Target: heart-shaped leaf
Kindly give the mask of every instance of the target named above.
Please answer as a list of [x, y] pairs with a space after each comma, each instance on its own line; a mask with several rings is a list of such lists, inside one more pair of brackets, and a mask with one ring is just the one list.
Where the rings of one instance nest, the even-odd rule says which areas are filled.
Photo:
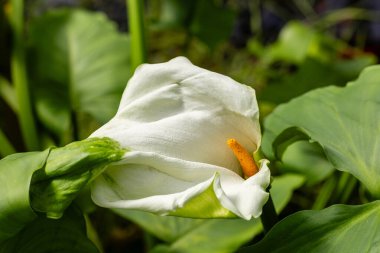
[[115, 24], [111, 22], [101, 13], [93, 13], [81, 10], [60, 9], [58, 10], [50, 11], [33, 21], [30, 26], [30, 64], [33, 83], [33, 91], [36, 97], [37, 113], [44, 124], [57, 135], [64, 133], [70, 126], [71, 113], [83, 112], [90, 115], [100, 123], [104, 123], [110, 119], [116, 111], [123, 90], [130, 76], [129, 59], [129, 41], [127, 36], [117, 32]]
[[[357, 80], [342, 88], [332, 86], [312, 91], [283, 105], [279, 106], [265, 121], [265, 131], [263, 139], [263, 149], [266, 154], [271, 154], [271, 144], [275, 143], [274, 148], [280, 147], [280, 154], [283, 149], [283, 143], [293, 143], [288, 139], [298, 139], [291, 136], [307, 134], [313, 140], [319, 143], [323, 149], [327, 157], [338, 170], [349, 172], [361, 181], [374, 197], [380, 197], [380, 158], [379, 154], [380, 148], [380, 130], [379, 126], [380, 118], [380, 66], [373, 66], [365, 69]], [[288, 127], [293, 134], [289, 134]], [[276, 142], [277, 137], [281, 140]]]

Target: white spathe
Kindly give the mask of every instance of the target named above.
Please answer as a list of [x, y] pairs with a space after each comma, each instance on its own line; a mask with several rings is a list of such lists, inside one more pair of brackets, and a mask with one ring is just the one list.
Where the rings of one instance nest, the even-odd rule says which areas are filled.
[[258, 108], [254, 90], [227, 77], [195, 66], [184, 57], [178, 57], [166, 63], [141, 65], [130, 80], [125, 90], [116, 116], [89, 137], [109, 137], [117, 141], [124, 147], [129, 149], [121, 161], [110, 165], [92, 184], [92, 198], [98, 205], [111, 208], [127, 208], [144, 210], [161, 214], [167, 214], [186, 205], [187, 201], [204, 191], [213, 183], [215, 194], [222, 206], [238, 216], [247, 219], [260, 216], [262, 208], [269, 196], [265, 190], [270, 184], [270, 174], [266, 161], [261, 162], [260, 172], [246, 180], [242, 179], [242, 172], [237, 159], [225, 142], [233, 137], [250, 152], [256, 151], [260, 144], [261, 138]]

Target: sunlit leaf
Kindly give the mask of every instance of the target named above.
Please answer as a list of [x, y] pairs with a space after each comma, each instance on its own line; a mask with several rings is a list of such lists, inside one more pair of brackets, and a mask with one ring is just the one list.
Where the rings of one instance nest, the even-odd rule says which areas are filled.
[[255, 245], [240, 250], [239, 253], [264, 252], [285, 252], [283, 253], [292, 252], [328, 253], [343, 252], [379, 252], [380, 248], [380, 202], [376, 201], [368, 204], [358, 206], [336, 205], [320, 211], [302, 211], [288, 217], [276, 224], [264, 239]]
[[117, 32], [115, 24], [106, 19], [105, 15], [100, 13], [92, 13], [80, 10], [61, 9], [51, 11], [35, 19], [30, 26], [30, 62], [31, 72], [34, 82], [32, 87], [36, 98], [37, 113], [44, 124], [51, 130], [60, 135], [69, 128], [72, 112], [80, 112], [89, 114], [100, 123], [104, 123], [112, 117], [116, 111], [123, 90], [130, 75], [129, 62], [129, 41], [127, 36]]
[[[342, 40], [327, 35], [319, 31], [314, 27], [298, 21], [289, 21], [281, 31], [276, 42], [266, 48], [263, 56], [265, 62], [271, 62], [282, 61], [293, 64], [302, 65], [307, 58], [311, 58], [334, 66], [339, 70], [347, 69], [356, 70], [358, 66], [363, 64], [368, 65], [368, 61], [373, 64], [375, 60], [373, 56], [369, 54], [365, 54], [357, 49], [351, 47]], [[343, 57], [343, 53], [348, 53], [350, 57]]]
[[283, 60], [292, 63], [301, 63], [315, 48], [319, 46], [320, 40], [322, 37], [311, 28], [306, 26], [299, 22], [294, 21], [290, 22], [282, 29], [278, 39], [268, 50], [265, 57], [266, 57], [268, 61]]
[[351, 173], [362, 182], [369, 191], [375, 196], [380, 196], [380, 158], [378, 154], [380, 143], [377, 138], [380, 134], [380, 129], [378, 125], [380, 121], [380, 75], [380, 66], [373, 66], [365, 69], [357, 80], [343, 88], [335, 87], [329, 87], [312, 91], [286, 104], [279, 106], [266, 120], [264, 138], [263, 142], [267, 144], [263, 149], [270, 150], [269, 143], [273, 143], [284, 130], [294, 126], [321, 145], [327, 157], [337, 169]]

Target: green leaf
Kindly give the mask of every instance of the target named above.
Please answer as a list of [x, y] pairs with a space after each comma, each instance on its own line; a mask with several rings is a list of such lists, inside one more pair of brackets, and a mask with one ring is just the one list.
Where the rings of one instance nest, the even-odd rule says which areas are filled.
[[127, 36], [117, 32], [115, 24], [109, 21], [104, 14], [71, 9], [60, 9], [47, 12], [42, 16], [35, 19], [30, 26], [30, 65], [36, 103], [38, 116], [47, 127], [59, 136], [69, 128], [71, 113], [85, 113], [90, 115], [100, 123], [106, 123], [115, 113], [121, 97], [122, 92], [130, 76], [129, 57], [129, 41]]
[[265, 129], [263, 143], [274, 143], [278, 135], [289, 127], [296, 127], [319, 143], [323, 149], [327, 157], [338, 170], [349, 172], [361, 181], [374, 196], [380, 197], [380, 156], [378, 155], [380, 143], [376, 138], [380, 135], [380, 129], [377, 125], [380, 121], [380, 84], [380, 66], [373, 66], [365, 69], [356, 81], [349, 83], [345, 88], [329, 87], [312, 91], [283, 105], [279, 106], [265, 121]]
[[8, 156], [0, 161], [0, 238], [0, 242], [13, 236], [21, 230], [24, 226], [26, 224], [36, 218], [35, 212], [31, 209], [29, 199], [29, 189], [32, 176], [34, 172], [40, 169], [44, 166], [50, 150], [46, 150], [42, 152], [20, 153]]
[[176, 240], [193, 228], [201, 224], [207, 220], [201, 219], [195, 219], [178, 217], [170, 216], [161, 216], [154, 214], [146, 212], [134, 210], [118, 209], [111, 209], [116, 213], [122, 217], [130, 220], [137, 224], [145, 230], [154, 235], [163, 241], [168, 242], [172, 242]]
[[268, 50], [265, 56], [267, 61], [283, 60], [292, 63], [301, 63], [307, 56], [316, 47], [320, 44], [320, 38], [317, 33], [310, 28], [297, 21], [292, 21], [294, 22], [290, 22], [282, 29], [278, 39]]
[[232, 252], [240, 246], [262, 231], [262, 227], [259, 219], [255, 219], [248, 221], [241, 219], [197, 219], [168, 216], [160, 216], [140, 211], [122, 210], [117, 208], [116, 212], [123, 217], [134, 221], [146, 230], [162, 240], [168, 243], [167, 245], [161, 245], [153, 250], [153, 252], [176, 252], [191, 253], [206, 252], [213, 253]]
[[21, 231], [17, 235], [1, 244], [0, 245], [0, 253], [46, 253], [50, 252], [61, 253], [67, 252], [78, 253], [95, 253], [99, 252], [92, 242], [87, 238], [85, 222], [84, 218], [79, 209], [73, 208], [69, 208], [63, 217], [58, 220], [53, 220], [43, 217], [39, 217], [29, 224]]
[[[281, 163], [277, 165], [282, 172], [299, 173], [306, 177], [308, 185], [312, 185], [326, 179], [334, 171], [334, 167], [327, 159], [322, 149], [318, 143], [310, 143], [308, 135], [300, 129], [296, 127], [289, 127], [278, 135], [273, 143], [273, 144], [267, 139], [263, 140], [262, 148], [267, 157], [274, 159], [275, 157], [281, 161]], [[273, 146], [275, 150], [271, 150]]]
[[274, 177], [273, 182], [272, 182], [270, 191], [273, 202], [277, 213], [280, 213], [291, 199], [293, 191], [298, 188], [304, 183], [305, 179], [304, 177], [299, 175], [293, 174], [285, 174], [285, 175]]
[[278, 166], [281, 172], [287, 173], [295, 173], [300, 174], [306, 178], [306, 184], [310, 186], [322, 181], [331, 175], [335, 169], [331, 163], [327, 159], [321, 147], [316, 143], [311, 143], [307, 141], [299, 141], [292, 144], [285, 149], [281, 157], [282, 157], [281, 162]]
[[226, 253], [233, 252], [243, 244], [247, 242], [255, 235], [259, 234], [262, 230], [260, 219], [254, 219], [250, 221], [239, 219], [221, 219], [219, 220], [215, 219], [213, 220], [204, 221], [201, 225], [195, 227], [190, 231], [171, 244], [167, 252], [196, 253], [202, 252], [215, 253]]
[[[282, 30], [277, 41], [268, 47], [264, 52], [263, 57], [264, 62], [270, 63], [278, 61], [281, 61], [302, 66], [307, 58], [317, 60], [331, 66], [332, 65], [339, 70], [349, 69], [358, 71], [365, 66], [375, 63], [376, 61], [375, 57], [370, 54], [366, 54], [359, 50], [351, 47], [343, 41], [316, 30], [315, 27], [309, 26], [304, 23], [297, 21], [289, 21]], [[343, 57], [345, 53], [349, 57]]]
[[302, 211], [289, 216], [274, 226], [264, 239], [255, 245], [243, 249], [239, 251], [240, 253], [261, 252], [285, 252], [308, 252], [312, 253], [359, 252], [379, 252], [380, 248], [380, 201], [376, 201], [368, 204], [356, 206], [336, 205], [320, 211]]
[[[347, 82], [357, 77], [360, 72], [366, 67], [376, 62], [375, 56], [351, 47], [344, 42], [335, 38], [330, 37], [300, 22], [292, 21], [287, 24], [282, 30], [278, 40], [273, 44], [269, 46], [259, 55], [262, 62], [260, 63], [264, 68], [267, 76], [266, 85], [262, 92], [258, 94], [261, 101], [265, 101], [272, 102], [277, 104], [285, 102], [310, 90], [332, 84], [342, 86]], [[253, 49], [251, 53], [255, 53]]]

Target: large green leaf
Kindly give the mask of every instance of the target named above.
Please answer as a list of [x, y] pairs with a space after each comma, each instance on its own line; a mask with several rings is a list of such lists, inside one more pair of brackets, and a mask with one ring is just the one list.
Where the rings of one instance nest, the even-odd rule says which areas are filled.
[[37, 217], [30, 206], [29, 195], [29, 189], [33, 173], [43, 167], [49, 154], [49, 150], [41, 152], [20, 153], [8, 156], [0, 161], [0, 239], [0, 243], [5, 240], [13, 236], [17, 233], [29, 222], [30, 222]]
[[357, 206], [336, 205], [320, 211], [302, 211], [287, 217], [274, 226], [265, 238], [257, 244], [239, 251], [240, 253], [257, 252], [285, 253], [292, 252], [328, 253], [345, 252], [343, 253], [369, 252], [374, 253], [380, 251], [380, 201], [376, 201], [368, 204]]
[[71, 9], [60, 9], [47, 12], [42, 16], [35, 19], [30, 26], [30, 59], [31, 75], [33, 79], [33, 91], [36, 97], [36, 104], [39, 117], [46, 126], [57, 134], [60, 135], [68, 129], [72, 112], [89, 114], [100, 123], [104, 123], [112, 117], [116, 111], [123, 90], [130, 76], [129, 59], [129, 41], [127, 36], [117, 32], [115, 24], [109, 21], [104, 14]]
[[[148, 231], [162, 240], [168, 243], [167, 245], [160, 245], [151, 252], [171, 252], [194, 253], [202, 252], [215, 253], [232, 252], [258, 234], [262, 231], [262, 226], [259, 219], [248, 221], [240, 219], [195, 219], [166, 216], [159, 216], [144, 212], [117, 209], [116, 213], [135, 222]], [[301, 176], [293, 175], [285, 175], [274, 179], [271, 190], [276, 210], [281, 211], [290, 199], [293, 190], [300, 186], [304, 180]]]
[[286, 148], [283, 153], [281, 157], [281, 163], [278, 164], [278, 167], [281, 172], [289, 173], [295, 173], [300, 174], [305, 177], [307, 185], [313, 185], [322, 181], [331, 175], [335, 169], [331, 163], [327, 159], [320, 146], [316, 143], [311, 143], [307, 141], [297, 141]]
[[0, 245], [0, 253], [47, 253], [51, 252], [60, 253], [72, 252], [73, 253], [95, 253], [99, 252], [92, 242], [87, 238], [85, 220], [79, 209], [73, 208], [69, 208], [65, 214], [61, 219], [57, 220], [48, 219], [44, 217], [39, 217], [29, 224], [15, 236], [1, 244]]
[[[380, 66], [373, 66], [365, 69], [357, 80], [343, 88], [335, 87], [328, 87], [312, 91], [286, 104], [280, 106], [266, 119], [263, 144], [263, 148], [266, 153], [271, 153], [271, 145], [280, 134], [281, 141], [288, 142], [281, 133], [288, 128], [295, 126], [293, 133], [302, 132], [321, 145], [327, 157], [337, 169], [351, 173], [363, 183], [374, 196], [380, 197], [380, 156], [378, 155], [380, 143], [380, 130], [379, 126], [380, 118]], [[293, 137], [288, 132], [285, 136]], [[282, 146], [277, 140], [276, 145]]]
[[160, 245], [156, 251], [160, 248], [160, 251], [165, 252], [197, 253], [201, 252], [216, 253], [227, 253], [235, 251], [240, 246], [262, 231], [262, 227], [259, 219], [248, 221], [240, 219], [215, 219], [211, 220], [208, 220], [197, 226], [195, 226], [187, 233], [183, 235], [171, 244], [169, 245]]
[[206, 220], [202, 219], [196, 219], [179, 217], [169, 216], [161, 216], [147, 212], [132, 210], [117, 209], [113, 209], [113, 211], [120, 215], [120, 216], [130, 220], [137, 224], [153, 235], [165, 242], [172, 242], [176, 240], [186, 233], [194, 227], [202, 224]]

